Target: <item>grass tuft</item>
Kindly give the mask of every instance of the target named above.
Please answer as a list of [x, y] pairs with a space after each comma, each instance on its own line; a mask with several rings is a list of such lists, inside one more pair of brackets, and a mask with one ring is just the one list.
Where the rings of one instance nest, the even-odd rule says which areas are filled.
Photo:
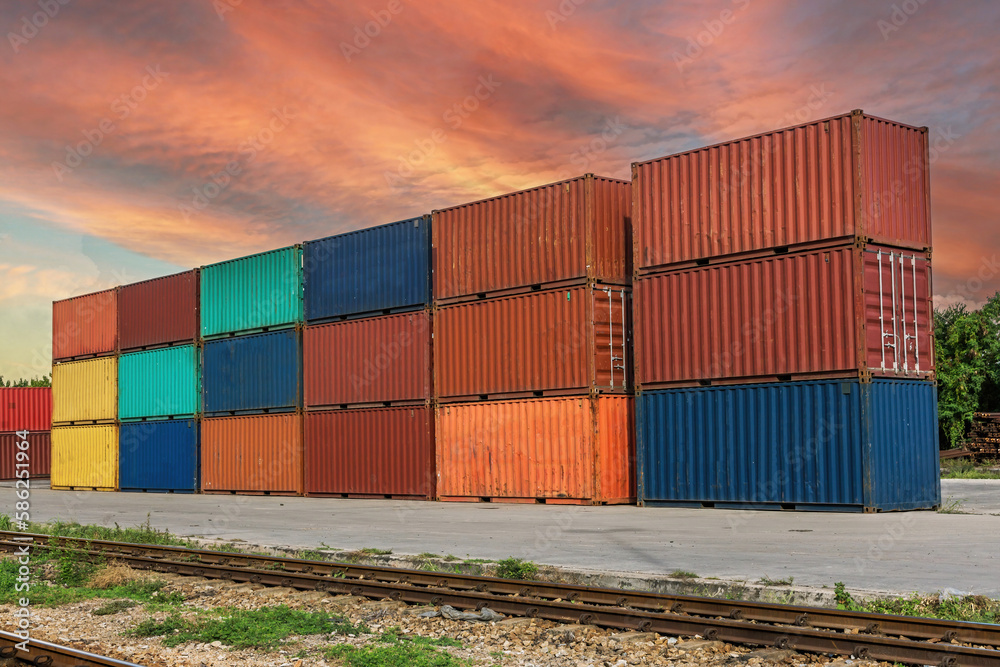
[[860, 601], [853, 598], [841, 581], [834, 584], [838, 609], [915, 617], [997, 624], [1000, 620], [1000, 600], [975, 595], [946, 597], [939, 595], [924, 596], [916, 593], [904, 598], [876, 598]]
[[513, 557], [497, 561], [495, 569], [495, 576], [503, 579], [524, 580], [529, 580], [536, 576], [538, 571], [538, 566], [532, 562]]

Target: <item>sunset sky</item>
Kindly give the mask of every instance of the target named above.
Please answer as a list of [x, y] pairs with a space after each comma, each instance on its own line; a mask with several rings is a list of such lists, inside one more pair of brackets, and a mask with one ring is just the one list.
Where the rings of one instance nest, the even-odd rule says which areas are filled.
[[861, 108], [872, 114], [931, 128], [935, 292], [938, 306], [963, 301], [977, 305], [1000, 286], [1000, 4], [994, 0], [876, 2], [860, 0], [678, 2], [575, 0], [422, 0], [178, 0], [154, 3], [131, 0], [1, 0], [0, 86], [0, 374], [16, 377], [48, 373], [52, 300], [345, 231], [407, 218], [438, 208], [588, 172], [627, 179], [629, 163]]

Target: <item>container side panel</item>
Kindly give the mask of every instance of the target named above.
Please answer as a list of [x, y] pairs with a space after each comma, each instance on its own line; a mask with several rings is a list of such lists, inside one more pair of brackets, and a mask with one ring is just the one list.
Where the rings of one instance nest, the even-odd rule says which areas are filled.
[[198, 350], [193, 344], [120, 355], [119, 361], [119, 420], [149, 417], [194, 415], [199, 412], [200, 395], [199, 390], [199, 367]]
[[200, 463], [199, 446], [200, 426], [197, 420], [170, 420], [120, 424], [120, 488], [125, 489], [195, 491], [199, 490], [199, 471]]
[[27, 431], [50, 431], [52, 420], [52, 387], [0, 387], [0, 432]]
[[603, 499], [617, 499], [630, 502], [636, 498], [634, 466], [635, 460], [634, 437], [634, 398], [629, 396], [603, 396], [597, 399], [598, 419], [596, 433], [597, 445], [595, 466], [599, 486], [597, 496]]
[[117, 350], [118, 308], [117, 289], [112, 289], [96, 293], [53, 302], [53, 321], [52, 358], [57, 361], [77, 357], [110, 354]]
[[296, 494], [303, 492], [302, 418], [300, 414], [213, 418], [202, 420], [201, 464], [202, 490], [207, 491], [221, 491]]
[[592, 268], [590, 277], [600, 281], [615, 283], [629, 282], [632, 275], [632, 253], [631, 216], [632, 196], [630, 183], [605, 178], [595, 177], [593, 181], [594, 193], [593, 209]]
[[52, 419], [54, 423], [97, 421], [109, 421], [117, 419], [117, 390], [118, 386], [117, 375], [118, 360], [115, 356], [95, 359], [57, 364], [53, 367], [52, 378], [53, 413]]
[[79, 487], [112, 490], [118, 488], [118, 453], [119, 449], [118, 436], [118, 427], [114, 425], [92, 425], [86, 426], [54, 427], [51, 432], [51, 486], [56, 487]]
[[300, 333], [294, 329], [206, 342], [203, 349], [203, 409], [205, 413], [302, 407], [299, 399], [301, 370], [299, 348]]
[[0, 433], [0, 480], [12, 480], [20, 477], [24, 468], [18, 468], [17, 464], [28, 464], [29, 478], [49, 477], [51, 468], [51, 440], [49, 431], [38, 431], [27, 434], [27, 449], [21, 449], [19, 444], [26, 441], [14, 433]]
[[863, 254], [865, 299], [867, 366], [874, 371], [903, 375], [932, 372], [934, 368], [933, 347], [933, 313], [930, 288], [930, 263], [926, 254], [870, 246]]
[[200, 334], [198, 289], [199, 285], [198, 270], [186, 272], [120, 287], [118, 296], [119, 344], [121, 351], [197, 340]]

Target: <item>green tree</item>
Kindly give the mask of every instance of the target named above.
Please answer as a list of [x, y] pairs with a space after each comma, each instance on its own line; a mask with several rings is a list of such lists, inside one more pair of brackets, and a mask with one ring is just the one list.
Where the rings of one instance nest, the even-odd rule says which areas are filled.
[[26, 387], [51, 387], [51, 376], [44, 375], [39, 378], [34, 378], [28, 379], [22, 378], [15, 380], [7, 380], [0, 374], [0, 387], [13, 387], [17, 388]]

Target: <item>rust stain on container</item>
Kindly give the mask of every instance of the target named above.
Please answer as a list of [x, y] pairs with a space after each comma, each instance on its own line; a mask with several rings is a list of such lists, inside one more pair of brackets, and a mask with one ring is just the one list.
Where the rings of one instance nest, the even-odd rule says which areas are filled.
[[431, 315], [427, 310], [411, 313], [385, 316], [306, 327], [304, 331], [303, 362], [306, 406], [310, 408], [348, 404], [425, 401], [431, 398]]
[[590, 175], [582, 177], [503, 195], [434, 212], [432, 228], [434, 263], [434, 299], [439, 300], [572, 280], [595, 280], [608, 283], [628, 284], [631, 274], [631, 250], [628, 246], [628, 220], [632, 203], [629, 182]]
[[280, 414], [214, 418], [207, 418], [202, 421], [201, 465], [203, 492], [249, 494], [302, 495], [303, 489], [302, 414]]
[[633, 398], [624, 396], [531, 399], [447, 405], [437, 408], [436, 441], [438, 495], [443, 500], [518, 500], [532, 502], [573, 502], [585, 504], [625, 503], [634, 502]]
[[626, 392], [629, 385], [628, 362], [630, 347], [630, 289], [616, 286], [582, 286], [440, 307], [435, 314], [434, 355], [435, 382], [438, 399], [449, 399], [543, 392]]
[[53, 302], [52, 356], [55, 361], [110, 355], [117, 351], [117, 288]]
[[928, 174], [929, 154], [927, 130], [864, 115], [860, 111], [703, 148], [633, 165], [634, 264], [639, 273], [722, 255], [756, 254], [778, 247], [793, 247], [840, 240], [873, 240], [885, 244], [923, 250], [931, 247]]
[[31, 431], [49, 431], [52, 423], [52, 392], [51, 387], [0, 387], [0, 432], [9, 432], [26, 430]]
[[200, 333], [199, 310], [199, 282], [198, 269], [128, 285], [118, 289], [119, 348], [124, 351], [195, 341]]
[[863, 249], [852, 247], [815, 251], [679, 271], [638, 279], [635, 286], [636, 354], [636, 384], [643, 388], [691, 381], [800, 379], [873, 375], [930, 379], [934, 376], [930, 264], [927, 254], [873, 246]]
[[308, 413], [305, 418], [306, 495], [342, 495], [349, 496], [430, 498], [435, 496], [433, 414], [431, 406], [418, 406], [340, 410]]
[[[30, 479], [40, 477], [49, 477], [51, 468], [51, 445], [50, 434], [47, 430], [30, 432], [26, 440], [14, 433], [0, 433], [0, 480], [11, 480], [17, 478], [23, 479], [24, 470]], [[19, 447], [22, 442], [27, 442], [26, 450]], [[29, 466], [25, 468], [18, 467], [19, 464]]]

